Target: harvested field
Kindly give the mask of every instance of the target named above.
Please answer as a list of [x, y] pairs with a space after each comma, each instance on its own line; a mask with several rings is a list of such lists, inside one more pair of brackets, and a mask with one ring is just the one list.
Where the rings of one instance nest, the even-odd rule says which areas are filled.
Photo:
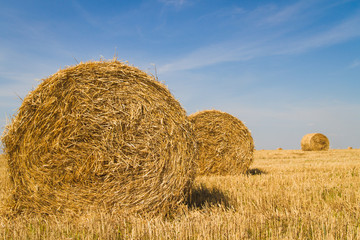
[[[53, 215], [46, 217], [32, 217], [25, 215], [19, 215], [16, 219], [0, 218], [0, 237], [4, 239], [315, 239], [360, 239], [360, 149], [354, 149], [348, 150], [310, 151], [292, 150], [260, 150], [254, 152], [254, 162], [247, 174], [234, 176], [205, 176], [197, 177], [194, 182], [192, 198], [182, 213], [177, 213], [168, 218], [158, 217], [148, 218], [135, 215], [114, 215], [94, 210], [76, 219], [69, 216], [58, 217]], [[4, 158], [0, 160], [0, 198], [2, 203], [9, 190], [9, 184], [6, 179], [6, 166]]]

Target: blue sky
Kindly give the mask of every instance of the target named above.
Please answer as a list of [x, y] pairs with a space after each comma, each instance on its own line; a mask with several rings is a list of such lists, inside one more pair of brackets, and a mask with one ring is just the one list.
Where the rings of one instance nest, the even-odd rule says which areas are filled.
[[327, 0], [269, 1], [191, 0], [109, 1], [69, 1], [65, 0], [41, 1], [0, 1], [0, 124], [3, 130], [7, 119], [14, 114], [28, 92], [36, 87], [40, 80], [67, 66], [73, 65], [81, 61], [111, 59], [115, 56], [154, 75], [156, 65], [158, 79], [165, 83], [189, 114], [206, 109], [218, 109], [238, 117], [251, 130], [257, 149], [299, 149], [302, 136], [308, 133], [317, 132], [323, 133], [329, 138], [331, 148], [360, 147], [360, 0]]

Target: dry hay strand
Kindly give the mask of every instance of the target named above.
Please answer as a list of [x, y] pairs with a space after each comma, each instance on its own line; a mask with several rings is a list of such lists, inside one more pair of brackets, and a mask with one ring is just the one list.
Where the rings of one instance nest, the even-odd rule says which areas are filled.
[[246, 126], [237, 118], [227, 113], [216, 110], [205, 110], [188, 116], [194, 128], [194, 133], [198, 148], [197, 165], [197, 175], [233, 175], [245, 173], [253, 161], [254, 142], [250, 132]]
[[59, 71], [46, 79], [33, 91], [27, 95], [13, 120], [7, 127], [2, 138], [4, 149], [9, 166], [11, 178], [15, 189], [13, 196], [13, 209], [18, 212], [23, 211], [48, 214], [59, 212], [78, 213], [86, 209], [102, 207], [110, 212], [147, 213], [163, 213], [174, 209], [187, 198], [194, 176], [194, 159], [196, 144], [193, 139], [191, 127], [185, 111], [165, 86], [137, 68], [125, 64], [116, 60], [81, 63]]
[[301, 149], [304, 151], [325, 151], [329, 149], [329, 142], [328, 138], [324, 135], [320, 133], [309, 133], [311, 134], [307, 134], [302, 138], [301, 143]]

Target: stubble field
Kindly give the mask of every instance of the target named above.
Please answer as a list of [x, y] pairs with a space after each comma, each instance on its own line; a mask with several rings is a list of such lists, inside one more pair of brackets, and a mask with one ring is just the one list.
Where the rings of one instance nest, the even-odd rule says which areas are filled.
[[237, 176], [213, 176], [196, 178], [192, 195], [187, 204], [183, 206], [181, 211], [165, 217], [160, 216], [156, 217], [111, 215], [100, 212], [89, 212], [80, 217], [64, 216], [36, 216], [22, 215], [10, 218], [3, 213], [6, 209], [4, 205], [11, 189], [7, 173], [7, 167], [4, 158], [0, 157], [0, 197], [2, 213], [0, 217], [0, 239], [360, 239], [360, 148], [349, 150], [332, 150], [320, 152], [306, 152], [299, 150], [255, 150], [255, 159], [248, 174]]

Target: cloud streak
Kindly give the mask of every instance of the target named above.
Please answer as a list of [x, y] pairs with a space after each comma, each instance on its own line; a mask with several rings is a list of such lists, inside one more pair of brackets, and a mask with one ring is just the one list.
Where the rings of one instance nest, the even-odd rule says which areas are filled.
[[[170, 63], [160, 66], [159, 71], [161, 73], [173, 71], [186, 70], [194, 69], [225, 62], [236, 61], [245, 61], [264, 56], [281, 55], [287, 55], [298, 54], [315, 49], [329, 46], [347, 41], [356, 38], [360, 37], [360, 14], [357, 14], [320, 32], [312, 29], [306, 29], [306, 26], [299, 26], [307, 30], [298, 29], [299, 33], [293, 33], [297, 30], [292, 30], [292, 37], [288, 37], [288, 32], [284, 26], [272, 26], [270, 34], [260, 33], [262, 31], [255, 31], [249, 32], [250, 36], [245, 40], [241, 37], [236, 37], [232, 40], [229, 40], [215, 44], [199, 48]], [[292, 14], [301, 14], [309, 5], [300, 4], [280, 10], [272, 16], [265, 16], [261, 22], [271, 22], [270, 26], [274, 23], [286, 22], [286, 19], [293, 18]], [[256, 29], [256, 24], [252, 27]]]
[[180, 7], [184, 5], [184, 3], [185, 5], [187, 1], [185, 0], [160, 0], [158, 1], [167, 5], [173, 5], [177, 7]]
[[290, 44], [278, 53], [283, 54], [287, 54], [304, 52], [312, 49], [330, 46], [336, 44], [344, 42], [350, 40], [354, 38], [360, 37], [360, 29], [357, 27], [360, 26], [360, 15], [355, 16], [350, 18], [326, 31], [316, 34], [304, 37], [296, 41], [292, 44]]
[[295, 19], [299, 17], [299, 15], [303, 15], [306, 10], [314, 4], [313, 1], [300, 1], [292, 5], [284, 7], [285, 8], [280, 9], [272, 14], [266, 17], [264, 17], [263, 22], [264, 24], [268, 24], [273, 25], [285, 23], [291, 20]]
[[349, 68], [356, 68], [360, 67], [360, 60], [356, 59], [350, 64]]

